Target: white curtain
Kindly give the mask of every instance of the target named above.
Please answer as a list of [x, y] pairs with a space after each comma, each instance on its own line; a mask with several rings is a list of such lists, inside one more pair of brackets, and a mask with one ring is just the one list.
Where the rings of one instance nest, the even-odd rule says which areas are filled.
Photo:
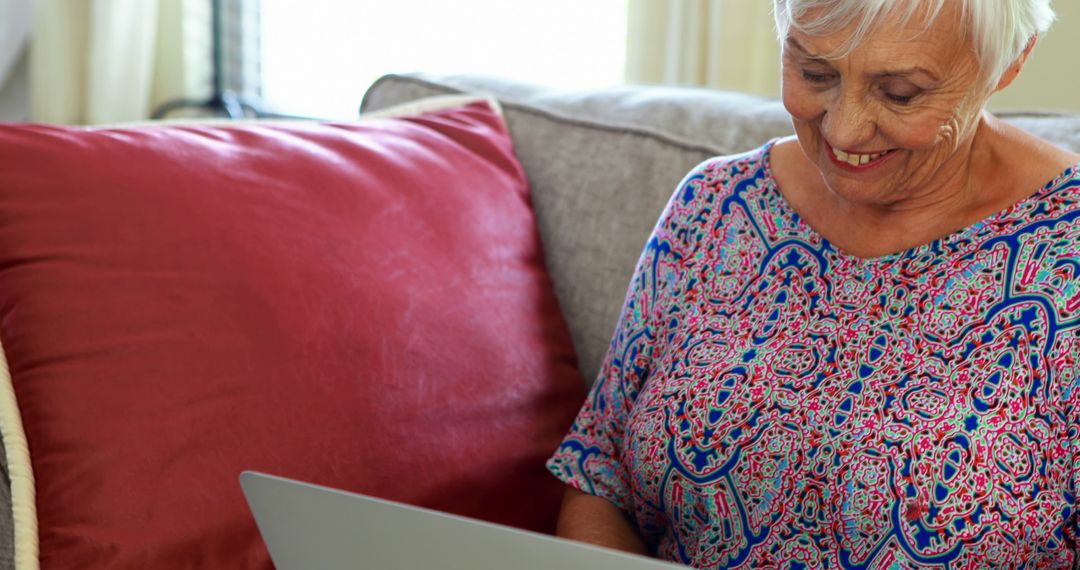
[[30, 34], [31, 20], [31, 0], [0, 0], [0, 121], [25, 121], [28, 115], [27, 86], [26, 44]]
[[71, 124], [100, 124], [146, 120], [157, 105], [174, 98], [206, 95], [210, 63], [209, 44], [209, 3], [186, 0], [36, 0], [30, 48], [30, 84], [31, 118], [36, 121]]
[[0, 0], [0, 12], [3, 16], [0, 20], [0, 86], [4, 85], [5, 81], [11, 74], [19, 61], [30, 30], [31, 8], [30, 0]]
[[638, 83], [696, 86], [742, 91], [775, 97], [779, 95], [780, 51], [775, 36], [770, 0], [628, 0], [628, 37], [626, 74], [628, 81]]

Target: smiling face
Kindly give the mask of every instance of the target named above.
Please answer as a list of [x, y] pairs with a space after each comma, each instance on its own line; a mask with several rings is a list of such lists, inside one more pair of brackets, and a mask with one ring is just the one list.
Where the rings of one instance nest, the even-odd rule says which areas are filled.
[[962, 16], [956, 3], [949, 3], [929, 28], [918, 15], [902, 25], [898, 16], [890, 15], [857, 46], [843, 57], [831, 58], [850, 35], [850, 29], [830, 36], [809, 36], [792, 28], [783, 48], [783, 101], [793, 118], [800, 146], [808, 159], [821, 171], [823, 181], [837, 197], [855, 204], [891, 208], [937, 202], [961, 190], [982, 108], [990, 93], [969, 41], [964, 40]]

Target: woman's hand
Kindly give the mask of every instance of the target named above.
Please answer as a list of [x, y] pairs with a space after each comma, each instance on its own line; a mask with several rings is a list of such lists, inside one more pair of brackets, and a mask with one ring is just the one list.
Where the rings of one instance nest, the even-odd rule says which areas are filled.
[[623, 511], [605, 499], [585, 493], [568, 486], [563, 499], [556, 534], [561, 537], [642, 555], [649, 555], [645, 545], [636, 528]]

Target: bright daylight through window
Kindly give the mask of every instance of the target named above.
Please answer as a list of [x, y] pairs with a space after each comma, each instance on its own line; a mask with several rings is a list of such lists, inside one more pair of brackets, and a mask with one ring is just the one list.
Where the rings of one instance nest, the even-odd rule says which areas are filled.
[[262, 95], [269, 107], [289, 113], [331, 118], [355, 118], [361, 95], [376, 78], [389, 72], [481, 73], [563, 87], [594, 87], [620, 83], [623, 77], [626, 30], [626, 0], [547, 0], [532, 2], [497, 0], [357, 0], [346, 2], [338, 0], [262, 0]]

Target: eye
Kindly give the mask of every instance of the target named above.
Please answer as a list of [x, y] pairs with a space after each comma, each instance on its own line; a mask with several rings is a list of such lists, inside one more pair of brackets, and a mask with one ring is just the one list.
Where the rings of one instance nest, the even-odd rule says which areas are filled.
[[809, 82], [819, 84], [825, 84], [831, 82], [834, 78], [834, 74], [829, 72], [821, 72], [804, 69], [802, 72], [802, 77]]
[[906, 105], [910, 103], [923, 92], [919, 86], [915, 85], [908, 81], [896, 80], [891, 80], [880, 84], [880, 90], [884, 98], [893, 103], [900, 105]]
[[892, 102], [897, 104], [904, 105], [910, 104], [912, 100], [917, 96], [913, 95], [900, 94], [885, 92], [884, 94], [885, 98]]

